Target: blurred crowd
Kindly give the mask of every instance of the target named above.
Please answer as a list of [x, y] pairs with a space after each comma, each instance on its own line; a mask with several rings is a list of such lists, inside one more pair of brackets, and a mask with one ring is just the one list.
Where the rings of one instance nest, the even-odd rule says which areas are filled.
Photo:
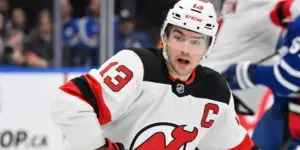
[[[54, 63], [54, 46], [53, 41], [54, 27], [53, 10], [45, 9], [41, 9], [34, 19], [32, 28], [27, 26], [31, 20], [26, 20], [31, 16], [27, 16], [26, 11], [19, 7], [8, 7], [10, 1], [4, 0], [0, 0], [0, 65], [8, 65], [28, 67], [37, 67], [44, 68], [53, 67]], [[83, 7], [79, 5], [73, 5], [79, 0], [60, 0], [60, 9], [62, 47], [61, 48], [62, 60], [61, 67], [84, 67], [97, 66], [99, 61], [100, 33], [100, 14], [101, 0], [91, 0], [87, 1], [87, 5]], [[160, 29], [167, 11], [178, 0], [153, 0], [149, 1], [127, 0], [115, 0], [116, 4], [116, 9], [114, 19], [114, 30], [115, 36], [114, 47], [115, 53], [122, 49], [129, 47], [149, 47], [156, 46], [159, 40]], [[74, 9], [80, 9], [84, 12], [83, 16], [74, 15]], [[51, 4], [53, 1], [49, 0]]]
[[[36, 18], [34, 27], [26, 31], [27, 19], [25, 11], [21, 8], [14, 8], [10, 10], [10, 15], [5, 15], [8, 13], [0, 13], [0, 65], [16, 65], [28, 67], [40, 67], [45, 68], [53, 66], [54, 57], [53, 40], [53, 27], [54, 23], [51, 11], [44, 9], [40, 11]], [[98, 60], [100, 29], [100, 23], [99, 19], [100, 13], [100, 0], [90, 0], [86, 10], [86, 16], [80, 17], [75, 17], [71, 14], [73, 9], [69, 0], [61, 0], [60, 6], [61, 22], [62, 23], [61, 32], [63, 43], [61, 48], [62, 54], [62, 66], [86, 66], [97, 65]], [[116, 52], [126, 47], [147, 47], [152, 46], [152, 42], [144, 32], [137, 32], [135, 29], [135, 21], [134, 14], [125, 9], [120, 11], [120, 15], [116, 15], [115, 20], [115, 50]], [[7, 1], [1, 1], [1, 6], [5, 8], [8, 4]]]
[[[22, 8], [14, 8], [11, 10], [6, 10], [3, 8], [8, 8], [8, 4], [7, 1], [1, 1], [0, 6], [2, 7], [0, 17], [0, 65], [12, 65], [25, 66], [40, 67], [44, 68], [52, 66], [53, 55], [52, 34], [53, 36], [52, 29], [53, 24], [50, 11], [46, 9], [41, 10], [37, 16], [36, 15], [35, 26], [30, 29], [26, 32], [27, 20], [27, 16], [25, 12]], [[5, 11], [11, 11], [9, 16]], [[70, 63], [66, 61], [63, 63], [67, 65]], [[68, 51], [63, 48], [64, 53]]]

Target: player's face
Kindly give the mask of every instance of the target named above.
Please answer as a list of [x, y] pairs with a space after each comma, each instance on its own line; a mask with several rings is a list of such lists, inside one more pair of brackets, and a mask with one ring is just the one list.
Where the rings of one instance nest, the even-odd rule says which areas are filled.
[[207, 46], [208, 36], [198, 33], [191, 31], [175, 26], [173, 26], [170, 31], [169, 35], [166, 40], [167, 47], [167, 51], [169, 62], [173, 69], [178, 75], [183, 76], [189, 75], [199, 63], [203, 55], [204, 56], [208, 50]]

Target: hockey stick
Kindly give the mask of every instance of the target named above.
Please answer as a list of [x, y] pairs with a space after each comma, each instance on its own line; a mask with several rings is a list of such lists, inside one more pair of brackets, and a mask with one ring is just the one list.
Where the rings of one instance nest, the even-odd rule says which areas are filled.
[[261, 64], [268, 60], [269, 60], [276, 56], [280, 54], [278, 51], [274, 51], [276, 52], [272, 54], [256, 62], [255, 64]]
[[[255, 113], [252, 109], [247, 106], [239, 97], [232, 93], [234, 101], [234, 105], [235, 103], [234, 107], [237, 114], [248, 115], [253, 116]], [[242, 106], [246, 111], [242, 111], [238, 109], [241, 108], [238, 106]]]

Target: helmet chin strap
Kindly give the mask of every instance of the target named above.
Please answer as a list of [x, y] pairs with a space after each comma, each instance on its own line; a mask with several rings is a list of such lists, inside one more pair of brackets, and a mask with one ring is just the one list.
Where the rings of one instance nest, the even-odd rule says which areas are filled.
[[170, 63], [168, 57], [167, 53], [166, 46], [164, 46], [163, 51], [163, 56], [166, 61], [165, 60], [166, 64], [170, 70], [171, 71], [175, 73], [175, 74], [179, 76]]

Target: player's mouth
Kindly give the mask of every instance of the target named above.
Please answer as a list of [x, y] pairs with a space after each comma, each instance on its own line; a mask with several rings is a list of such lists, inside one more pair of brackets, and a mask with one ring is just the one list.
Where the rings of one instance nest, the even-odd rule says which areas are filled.
[[180, 58], [178, 58], [177, 61], [180, 66], [184, 67], [190, 64], [190, 61], [186, 59]]

